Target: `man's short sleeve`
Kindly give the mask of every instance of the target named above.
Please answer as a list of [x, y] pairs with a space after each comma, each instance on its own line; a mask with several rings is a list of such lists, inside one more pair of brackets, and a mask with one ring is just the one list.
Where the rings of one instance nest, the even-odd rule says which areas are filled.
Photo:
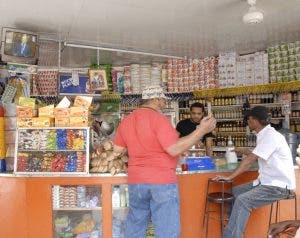
[[252, 152], [252, 153], [265, 160], [269, 160], [268, 159], [271, 155], [276, 149], [276, 142], [270, 138], [266, 136], [263, 136], [265, 137], [259, 139], [257, 143], [257, 145]]
[[114, 144], [121, 147], [126, 147], [126, 144], [122, 136], [121, 131], [122, 131], [121, 124], [120, 124], [116, 132], [114, 139]]
[[156, 128], [155, 131], [157, 138], [161, 146], [165, 149], [174, 144], [178, 141], [179, 137], [178, 138], [178, 133], [166, 117], [162, 116], [157, 119], [155, 127]]

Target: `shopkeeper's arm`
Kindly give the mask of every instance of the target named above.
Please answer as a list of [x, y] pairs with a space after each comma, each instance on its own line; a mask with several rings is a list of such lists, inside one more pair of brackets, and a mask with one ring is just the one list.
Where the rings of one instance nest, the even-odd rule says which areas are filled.
[[184, 152], [190, 148], [199, 141], [199, 139], [205, 135], [205, 134], [210, 132], [214, 129], [216, 125], [216, 121], [214, 118], [210, 117], [206, 117], [201, 120], [201, 121], [200, 125], [190, 134], [184, 137], [182, 137], [174, 144], [166, 148], [166, 152], [172, 156], [177, 156]]
[[258, 156], [250, 152], [242, 161], [238, 168], [236, 168], [236, 169], [233, 173], [228, 176], [217, 175], [214, 179], [219, 180], [231, 180], [238, 176], [239, 175], [247, 171], [248, 171], [251, 166], [251, 164], [255, 162], [258, 158]]

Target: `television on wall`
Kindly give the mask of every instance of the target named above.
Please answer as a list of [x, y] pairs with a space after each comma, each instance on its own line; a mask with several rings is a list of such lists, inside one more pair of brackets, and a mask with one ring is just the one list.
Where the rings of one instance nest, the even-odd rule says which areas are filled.
[[1, 54], [2, 61], [9, 62], [27, 64], [37, 64], [38, 56], [38, 35], [33, 32], [25, 31], [12, 28], [2, 28]]

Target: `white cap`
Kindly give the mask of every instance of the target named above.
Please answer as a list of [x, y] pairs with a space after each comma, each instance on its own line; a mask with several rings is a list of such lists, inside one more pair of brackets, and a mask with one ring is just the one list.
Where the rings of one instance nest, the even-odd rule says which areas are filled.
[[159, 98], [170, 99], [170, 98], [166, 96], [162, 87], [157, 85], [155, 86], [149, 86], [145, 88], [142, 92], [142, 99], [148, 99]]

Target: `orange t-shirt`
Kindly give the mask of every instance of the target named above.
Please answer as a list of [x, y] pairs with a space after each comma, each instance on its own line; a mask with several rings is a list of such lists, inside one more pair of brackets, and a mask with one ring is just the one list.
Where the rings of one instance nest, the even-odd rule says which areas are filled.
[[114, 143], [118, 146], [127, 148], [129, 157], [128, 166], [128, 183], [141, 183], [160, 184], [173, 183], [177, 181], [176, 172], [175, 172], [178, 160], [178, 157], [173, 157], [164, 150], [178, 141], [178, 133], [166, 117], [161, 113], [150, 108], [141, 108], [136, 110], [122, 120], [117, 130]]

